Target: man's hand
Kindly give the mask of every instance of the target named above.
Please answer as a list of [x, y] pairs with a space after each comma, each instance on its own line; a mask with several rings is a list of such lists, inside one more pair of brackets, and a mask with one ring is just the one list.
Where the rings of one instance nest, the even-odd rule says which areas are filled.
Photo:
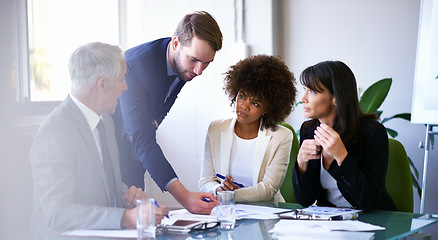
[[[130, 209], [126, 209], [123, 214], [121, 221], [121, 227], [124, 228], [134, 229], [136, 228], [137, 208], [137, 207]], [[167, 207], [165, 206], [157, 207], [153, 206], [155, 207], [155, 225], [156, 225], [160, 224], [162, 220], [169, 212]]]
[[136, 212], [136, 208], [132, 208], [130, 209], [126, 209], [123, 214], [122, 216], [121, 223], [121, 227], [124, 228], [128, 228], [132, 229], [136, 228], [136, 216], [137, 216]]
[[148, 198], [147, 194], [139, 188], [134, 187], [136, 186], [131, 186], [128, 190], [122, 197], [122, 201], [125, 208], [130, 209], [135, 207], [136, 205], [136, 201], [137, 199], [141, 199]]
[[165, 206], [159, 206], [161, 207], [156, 207], [155, 210], [155, 223], [156, 225], [160, 224], [163, 218], [167, 215], [168, 215], [169, 211], [167, 207]]
[[[216, 200], [212, 193], [200, 192], [191, 192], [186, 189], [179, 180], [175, 181], [169, 186], [168, 190], [175, 198], [180, 204], [190, 212], [196, 214], [206, 214], [206, 215], [210, 214], [212, 210], [216, 205]], [[210, 199], [211, 202], [202, 201], [204, 198]]]

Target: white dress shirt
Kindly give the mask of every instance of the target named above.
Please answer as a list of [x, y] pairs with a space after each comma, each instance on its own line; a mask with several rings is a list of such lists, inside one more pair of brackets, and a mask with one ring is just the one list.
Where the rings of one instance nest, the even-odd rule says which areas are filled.
[[77, 106], [83, 114], [89, 126], [94, 138], [96, 144], [100, 155], [101, 161], [103, 161], [102, 154], [102, 150], [100, 142], [100, 137], [99, 132], [97, 128], [97, 125], [102, 118], [103, 117], [96, 114], [96, 113], [80, 101], [72, 94], [70, 93], [69, 95], [72, 100]]

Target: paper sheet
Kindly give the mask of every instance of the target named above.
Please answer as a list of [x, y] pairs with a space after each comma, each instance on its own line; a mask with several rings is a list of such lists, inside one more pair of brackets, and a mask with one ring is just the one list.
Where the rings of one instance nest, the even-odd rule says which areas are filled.
[[309, 230], [322, 232], [337, 231], [372, 231], [385, 230], [385, 228], [367, 223], [362, 222], [358, 220], [331, 221], [324, 221], [302, 220], [287, 220], [283, 219], [279, 221], [271, 231], [274, 232], [285, 232], [283, 231], [296, 232], [303, 231], [308, 232]]
[[344, 208], [330, 207], [314, 206], [310, 206], [310, 207], [302, 209], [304, 211], [305, 211], [309, 214], [329, 215], [330, 216], [340, 215], [344, 213], [358, 213], [362, 212], [362, 210], [349, 208]]
[[[258, 219], [263, 220], [276, 219], [280, 218], [274, 213], [280, 212], [287, 209], [274, 208], [270, 207], [250, 205], [240, 204], [236, 204], [235, 208], [236, 208], [236, 220], [243, 219]], [[216, 221], [216, 213], [214, 208], [210, 215], [193, 214], [184, 209], [179, 210], [169, 211], [169, 219], [163, 219], [162, 224], [167, 225], [171, 225], [177, 220], [189, 220], [206, 221], [204, 222], [212, 221]]]
[[430, 224], [437, 220], [435, 219], [421, 219], [421, 217], [417, 219], [412, 219], [411, 226], [411, 230], [418, 229], [420, 229], [429, 224]]
[[324, 221], [302, 220], [287, 220], [281, 219], [269, 232], [279, 239], [288, 239], [288, 236], [292, 236], [296, 239], [370, 239], [374, 236], [374, 232], [361, 232], [364, 231], [371, 231], [384, 230], [385, 228], [356, 220], [334, 221]]
[[254, 205], [236, 204], [236, 219], [257, 219], [264, 220], [277, 219], [279, 218], [277, 214], [276, 213], [284, 211], [289, 209], [274, 208], [272, 207], [258, 206]]
[[338, 231], [338, 232], [334, 231], [336, 232], [330, 232], [322, 234], [309, 232], [310, 233], [304, 233], [282, 234], [273, 234], [272, 237], [279, 240], [295, 240], [299, 239], [312, 240], [322, 240], [320, 239], [329, 240], [352, 240], [350, 239], [359, 240], [366, 240], [373, 239], [374, 233], [372, 232], [342, 232]]
[[76, 230], [68, 231], [61, 234], [67, 236], [82, 237], [95, 237], [116, 238], [132, 238], [136, 239], [137, 237], [137, 230], [135, 229], [131, 229], [127, 230]]

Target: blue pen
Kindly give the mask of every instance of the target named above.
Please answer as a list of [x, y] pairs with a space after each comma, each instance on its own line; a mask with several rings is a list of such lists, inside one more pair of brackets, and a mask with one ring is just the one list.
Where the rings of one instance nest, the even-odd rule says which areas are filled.
[[[160, 208], [158, 207], [160, 207], [157, 201], [155, 200], [154, 200], [156, 207]], [[169, 215], [166, 214], [165, 217], [168, 218], [169, 218]]]
[[210, 200], [212, 199], [206, 198], [201, 199], [205, 202], [213, 202]]
[[[244, 185], [234, 181], [232, 183], [242, 188], [244, 188]], [[224, 180], [227, 179], [222, 175], [217, 173], [216, 176]]]

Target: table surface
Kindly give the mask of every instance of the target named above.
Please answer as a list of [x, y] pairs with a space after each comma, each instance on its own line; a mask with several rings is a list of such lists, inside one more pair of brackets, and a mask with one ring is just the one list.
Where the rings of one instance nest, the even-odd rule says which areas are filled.
[[[361, 213], [357, 220], [379, 226], [385, 227], [385, 230], [379, 231], [375, 231], [375, 240], [386, 239], [399, 239], [421, 230], [438, 222], [438, 218], [436, 215], [412, 213], [374, 210], [376, 211]], [[238, 220], [236, 223], [237, 227], [233, 230], [215, 230], [186, 234], [168, 232], [156, 237], [156, 239], [232, 239], [236, 240], [243, 239], [251, 239], [256, 240], [273, 239], [271, 235], [267, 232], [274, 227], [279, 220], [275, 219], [276, 220]], [[258, 205], [283, 208], [286, 209], [293, 209], [302, 208], [299, 204], [289, 203], [280, 203], [276, 204], [272, 203], [254, 203], [254, 205]], [[421, 219], [432, 220], [427, 225], [417, 225], [417, 222]], [[60, 239], [85, 239], [83, 238], [63, 237]], [[100, 238], [92, 238], [96, 239]]]

